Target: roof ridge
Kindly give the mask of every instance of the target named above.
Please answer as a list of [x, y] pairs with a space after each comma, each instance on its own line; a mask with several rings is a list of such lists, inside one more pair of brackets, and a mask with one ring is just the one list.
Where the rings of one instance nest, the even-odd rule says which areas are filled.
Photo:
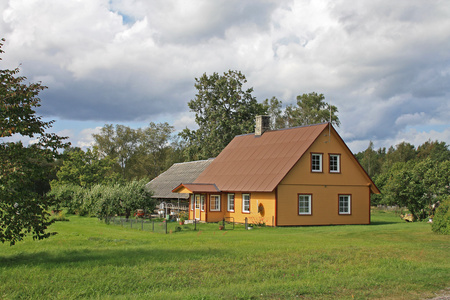
[[216, 158], [207, 158], [209, 159], [199, 160], [194, 161], [182, 162], [174, 163], [173, 165], [187, 164], [192, 163], [205, 162], [210, 160], [214, 160]]
[[[264, 133], [273, 132], [285, 131], [287, 130], [303, 128], [317, 126], [322, 125], [326, 125], [330, 123], [328, 122], [324, 122], [320, 123], [311, 124], [296, 126], [292, 127], [288, 127], [279, 129], [272, 130], [268, 130]], [[235, 137], [245, 136], [250, 135], [254, 135], [255, 133], [253, 132], [251, 133], [249, 133], [237, 135]], [[262, 134], [261, 136], [263, 136]], [[260, 137], [259, 135], [258, 137]]]

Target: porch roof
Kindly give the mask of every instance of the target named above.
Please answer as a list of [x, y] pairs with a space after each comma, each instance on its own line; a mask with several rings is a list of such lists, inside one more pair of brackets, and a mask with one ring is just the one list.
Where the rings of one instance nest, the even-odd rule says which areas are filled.
[[192, 183], [187, 183], [187, 184], [182, 183], [172, 190], [173, 193], [191, 193], [189, 194], [198, 193], [215, 193], [220, 192], [220, 191], [215, 184]]

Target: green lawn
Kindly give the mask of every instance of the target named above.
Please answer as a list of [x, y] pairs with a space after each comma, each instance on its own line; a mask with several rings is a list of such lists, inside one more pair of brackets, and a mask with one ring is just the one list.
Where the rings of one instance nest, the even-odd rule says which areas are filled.
[[240, 226], [228, 231], [219, 231], [217, 224], [200, 226], [200, 231], [185, 230], [167, 235], [101, 223], [96, 218], [69, 217], [70, 222], [57, 222], [50, 228], [60, 234], [43, 241], [28, 239], [14, 246], [0, 245], [0, 299], [47, 299], [51, 298], [66, 299], [78, 298], [113, 299], [361, 299], [419, 299], [433, 297], [433, 293], [450, 286], [450, 237], [433, 234], [428, 223], [405, 223], [392, 213], [376, 212], [372, 216], [373, 225], [282, 228], [259, 228], [246, 231]]

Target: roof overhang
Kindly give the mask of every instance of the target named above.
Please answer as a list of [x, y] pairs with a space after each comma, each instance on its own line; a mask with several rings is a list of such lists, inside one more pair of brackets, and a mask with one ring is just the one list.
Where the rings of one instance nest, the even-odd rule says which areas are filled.
[[220, 192], [220, 191], [215, 184], [211, 184], [193, 183], [184, 184], [182, 183], [172, 190], [173, 193], [187, 193], [191, 194], [198, 193], [215, 193]]

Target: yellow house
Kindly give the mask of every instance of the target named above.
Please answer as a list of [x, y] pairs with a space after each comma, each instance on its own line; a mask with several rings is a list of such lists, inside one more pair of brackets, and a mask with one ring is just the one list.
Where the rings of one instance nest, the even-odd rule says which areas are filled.
[[189, 218], [207, 222], [230, 221], [244, 223], [246, 217], [249, 223], [264, 223], [269, 226], [331, 225], [344, 224], [370, 224], [370, 194], [380, 192], [331, 124], [327, 123], [270, 131], [263, 126], [267, 123], [266, 116], [258, 116], [255, 133], [236, 136], [208, 167], [201, 173], [193, 183], [181, 183], [172, 192], [190, 194]]

